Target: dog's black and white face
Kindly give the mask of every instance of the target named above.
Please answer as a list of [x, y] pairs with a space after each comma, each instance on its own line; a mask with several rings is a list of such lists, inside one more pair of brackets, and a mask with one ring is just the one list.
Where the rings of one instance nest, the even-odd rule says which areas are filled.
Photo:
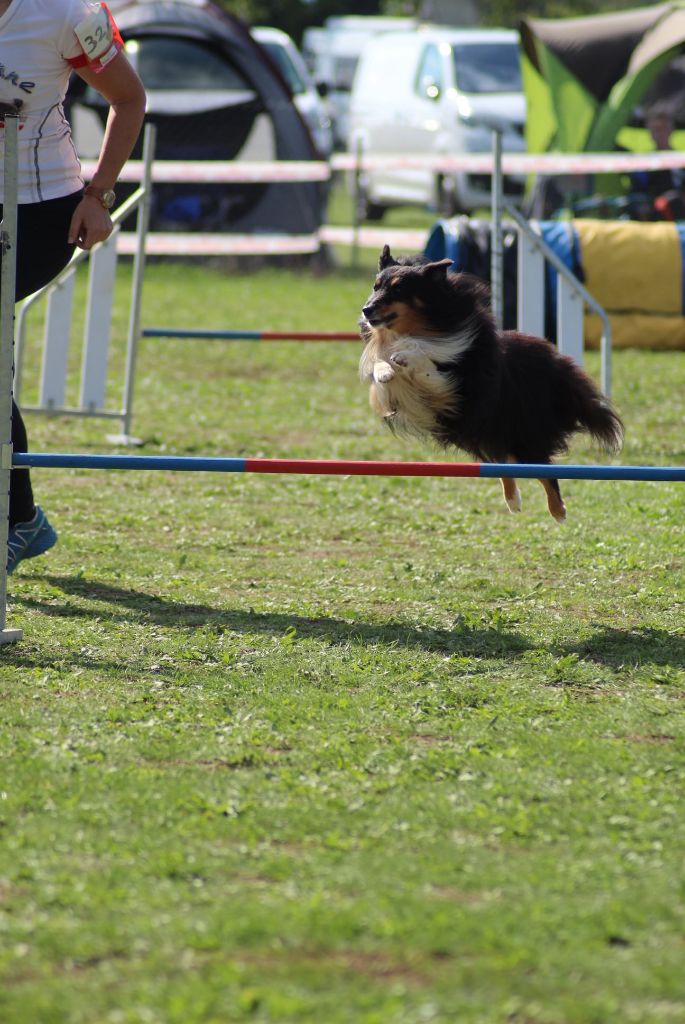
[[453, 263], [449, 259], [431, 262], [422, 257], [405, 258], [400, 261], [393, 259], [386, 244], [379, 260], [379, 269], [372, 291], [362, 309], [361, 328], [386, 328], [395, 334], [407, 336], [424, 336], [432, 334], [435, 329], [428, 311], [435, 303], [440, 291], [444, 287], [447, 270]]

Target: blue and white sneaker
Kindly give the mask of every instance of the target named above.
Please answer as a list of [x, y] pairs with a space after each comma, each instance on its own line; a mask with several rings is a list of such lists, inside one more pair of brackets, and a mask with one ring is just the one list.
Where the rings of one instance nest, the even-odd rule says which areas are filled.
[[57, 534], [40, 507], [36, 506], [35, 516], [30, 521], [17, 524], [9, 530], [8, 539], [8, 554], [7, 571], [10, 575], [21, 560], [35, 557], [45, 552], [55, 545], [58, 539]]

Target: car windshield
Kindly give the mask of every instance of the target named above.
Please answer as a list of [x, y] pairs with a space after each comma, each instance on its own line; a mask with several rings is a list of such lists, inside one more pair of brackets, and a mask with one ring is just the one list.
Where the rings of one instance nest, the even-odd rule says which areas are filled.
[[483, 43], [457, 45], [453, 46], [453, 55], [457, 85], [460, 90], [467, 93], [490, 93], [520, 91], [522, 86], [518, 45], [511, 43]]

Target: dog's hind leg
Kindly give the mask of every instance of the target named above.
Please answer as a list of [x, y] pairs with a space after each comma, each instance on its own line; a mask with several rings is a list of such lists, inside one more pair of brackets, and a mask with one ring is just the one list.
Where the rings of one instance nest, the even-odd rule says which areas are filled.
[[521, 512], [522, 506], [522, 501], [520, 492], [516, 480], [512, 478], [502, 478], [501, 482], [505, 501], [509, 509], [513, 513], [517, 513]]
[[540, 479], [540, 483], [546, 491], [548, 508], [550, 513], [556, 521], [560, 523], [565, 521], [566, 517], [566, 508], [562, 498], [558, 480], [556, 479]]
[[[501, 480], [504, 498], [510, 512], [515, 513], [521, 512], [522, 506], [522, 501], [517, 482], [514, 478], [503, 477]], [[517, 460], [508, 457], [507, 462], [513, 463]]]

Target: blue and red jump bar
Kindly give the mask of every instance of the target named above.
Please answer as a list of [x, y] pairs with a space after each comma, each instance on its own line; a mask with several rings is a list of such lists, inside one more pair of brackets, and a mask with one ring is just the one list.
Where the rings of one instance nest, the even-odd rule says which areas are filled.
[[252, 458], [82, 454], [48, 453], [14, 453], [13, 468], [71, 468], [80, 469], [161, 471], [321, 475], [420, 477], [572, 479], [628, 481], [685, 481], [685, 466], [544, 465], [528, 464], [417, 462], [359, 460]]
[[142, 337], [155, 338], [164, 338], [210, 340], [284, 341], [319, 341], [323, 342], [344, 341], [353, 341], [360, 342], [360, 333], [342, 332], [280, 332], [233, 330], [205, 330], [154, 328], [146, 328], [141, 331]]

